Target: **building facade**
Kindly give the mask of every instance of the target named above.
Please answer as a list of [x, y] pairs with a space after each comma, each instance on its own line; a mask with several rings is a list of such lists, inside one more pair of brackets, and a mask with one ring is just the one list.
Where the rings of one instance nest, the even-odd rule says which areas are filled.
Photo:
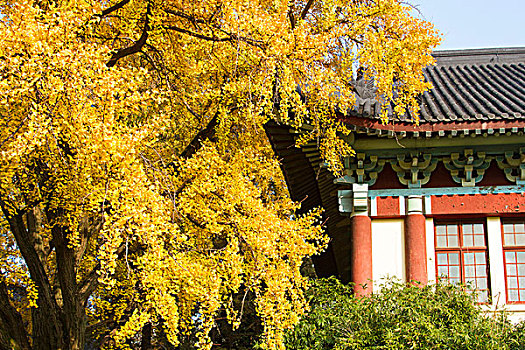
[[525, 318], [525, 48], [446, 51], [436, 52], [437, 66], [425, 68], [425, 77], [435, 87], [421, 97], [420, 125], [416, 126], [409, 115], [399, 118], [392, 116], [389, 124], [383, 125], [378, 118], [380, 107], [374, 96], [373, 85], [362, 81], [356, 82], [357, 100], [355, 107], [339, 117], [353, 132], [346, 140], [357, 153], [345, 160], [345, 174], [340, 178], [334, 178], [324, 167], [315, 143], [300, 149], [293, 147], [295, 136], [301, 132], [276, 123], [268, 125], [268, 133], [275, 151], [282, 160], [282, 166], [293, 199], [303, 201], [303, 211], [319, 206], [324, 206], [328, 232], [332, 239], [328, 251], [313, 261], [319, 276], [336, 275], [343, 280], [357, 283], [356, 293], [366, 294], [378, 289], [383, 277], [395, 277], [403, 281], [435, 282], [439, 280], [466, 283], [477, 289], [479, 302], [493, 308], [503, 307], [512, 312], [515, 319]]

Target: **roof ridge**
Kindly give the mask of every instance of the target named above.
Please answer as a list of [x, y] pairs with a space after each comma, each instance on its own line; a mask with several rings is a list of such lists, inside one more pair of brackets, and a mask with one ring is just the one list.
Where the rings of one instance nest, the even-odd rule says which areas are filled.
[[525, 47], [509, 47], [505, 48], [494, 48], [472, 49], [450, 50], [434, 51], [432, 54], [436, 61], [438, 66], [468, 65], [479, 64], [490, 64], [513, 63], [525, 63]]

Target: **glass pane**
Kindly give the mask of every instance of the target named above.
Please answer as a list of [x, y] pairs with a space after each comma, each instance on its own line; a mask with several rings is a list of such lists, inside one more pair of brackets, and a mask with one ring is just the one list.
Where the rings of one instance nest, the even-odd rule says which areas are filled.
[[520, 245], [521, 246], [525, 245], [525, 234], [516, 234], [516, 238], [515, 236], [516, 241], [516, 245]]
[[508, 301], [519, 301], [518, 298], [518, 291], [516, 290], [509, 290], [508, 293]]
[[474, 236], [474, 245], [477, 247], [484, 247], [485, 245], [485, 240], [483, 235], [478, 235]]
[[447, 231], [449, 235], [457, 235], [458, 232], [457, 225], [447, 225]]
[[525, 224], [523, 223], [517, 223], [515, 224], [514, 225], [514, 232], [519, 233], [525, 233]]
[[447, 243], [446, 236], [437, 236], [436, 243], [438, 248], [439, 247], [447, 247]]
[[519, 295], [520, 301], [525, 301], [525, 290], [519, 290]]
[[476, 273], [477, 277], [485, 277], [486, 275], [486, 267], [483, 265], [479, 266], [476, 266]]
[[458, 247], [459, 245], [458, 241], [458, 237], [456, 236], [448, 236], [448, 247]]
[[459, 284], [461, 282], [460, 279], [461, 278], [449, 278], [450, 283], [455, 284]]
[[464, 253], [464, 260], [465, 264], [469, 265], [470, 264], [474, 264], [474, 253]]
[[440, 277], [444, 276], [448, 276], [448, 268], [445, 266], [438, 266], [438, 276]]
[[463, 234], [465, 235], [469, 235], [473, 233], [472, 226], [472, 224], [464, 224], [463, 227]]
[[465, 278], [473, 277], [477, 276], [475, 274], [475, 267], [473, 266], [465, 266]]
[[506, 233], [513, 233], [514, 231], [514, 229], [513, 224], [504, 224], [503, 227], [503, 232]]
[[518, 279], [520, 288], [525, 288], [525, 277], [519, 277]]
[[448, 254], [449, 260], [449, 264], [452, 265], [459, 265], [459, 253], [450, 253]]
[[510, 263], [514, 263], [516, 262], [515, 257], [515, 253], [513, 252], [506, 252], [505, 255], [506, 262]]
[[463, 245], [467, 247], [471, 247], [474, 246], [474, 242], [473, 237], [472, 235], [467, 235], [463, 237]]
[[[525, 264], [518, 264], [518, 275], [521, 276], [525, 276]], [[525, 285], [524, 286], [525, 288]]]
[[525, 263], [525, 252], [516, 252], [517, 258], [517, 262], [520, 263]]
[[459, 266], [450, 266], [449, 269], [449, 276], [453, 278], [459, 278], [460, 276], [460, 270]]
[[[475, 253], [475, 256], [476, 264], [484, 264], [485, 262], [485, 253], [479, 252], [481, 253]], [[525, 260], [525, 255], [524, 258]]]
[[448, 263], [447, 258], [447, 254], [445, 253], [438, 253], [437, 255], [437, 259], [438, 265], [447, 265]]
[[465, 283], [468, 287], [472, 289], [476, 289], [477, 288], [476, 285], [476, 279], [474, 278], [465, 278]]
[[480, 234], [484, 233], [484, 228], [483, 224], [476, 224], [472, 225], [474, 226], [474, 233], [479, 234]]
[[508, 288], [518, 288], [518, 281], [516, 277], [509, 277], [507, 278], [508, 284]]
[[439, 235], [446, 235], [446, 226], [442, 225], [436, 225], [436, 234]]
[[513, 234], [504, 234], [504, 245], [508, 246], [512, 246], [515, 245], [514, 236]]
[[488, 297], [488, 291], [481, 291], [480, 293], [479, 291], [478, 298], [478, 302], [487, 302], [489, 300]]
[[506, 268], [507, 274], [509, 276], [516, 276], [517, 274], [517, 272], [516, 265], [512, 264], [508, 264]]
[[487, 289], [487, 279], [485, 278], [477, 278], [476, 283], [477, 281], [477, 288], [480, 289]]

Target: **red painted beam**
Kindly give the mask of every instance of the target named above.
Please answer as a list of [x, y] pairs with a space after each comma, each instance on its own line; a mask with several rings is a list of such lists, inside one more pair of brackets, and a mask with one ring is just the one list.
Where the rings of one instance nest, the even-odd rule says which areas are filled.
[[525, 195], [522, 193], [513, 193], [509, 194], [488, 194], [441, 196], [431, 196], [432, 215], [459, 214], [482, 214], [486, 215], [491, 214], [525, 213]]
[[400, 206], [399, 197], [376, 197], [377, 213], [377, 217], [400, 217]]

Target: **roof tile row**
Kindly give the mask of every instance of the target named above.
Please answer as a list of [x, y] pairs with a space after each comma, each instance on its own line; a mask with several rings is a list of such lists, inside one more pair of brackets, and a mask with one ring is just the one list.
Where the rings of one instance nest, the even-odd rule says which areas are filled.
[[[420, 122], [439, 122], [443, 123], [452, 122], [490, 120], [504, 120], [525, 119], [525, 47], [514, 49], [495, 49], [444, 51], [435, 53], [438, 62], [437, 66], [428, 67], [424, 69], [425, 79], [433, 84], [433, 89], [422, 94], [420, 98]], [[348, 113], [351, 115], [378, 118], [382, 107], [371, 92], [373, 88], [369, 82], [357, 81], [356, 88], [358, 92], [355, 107]], [[415, 116], [410, 113], [400, 117], [393, 117], [393, 108], [389, 105], [389, 116], [392, 120], [407, 121], [413, 120]]]

